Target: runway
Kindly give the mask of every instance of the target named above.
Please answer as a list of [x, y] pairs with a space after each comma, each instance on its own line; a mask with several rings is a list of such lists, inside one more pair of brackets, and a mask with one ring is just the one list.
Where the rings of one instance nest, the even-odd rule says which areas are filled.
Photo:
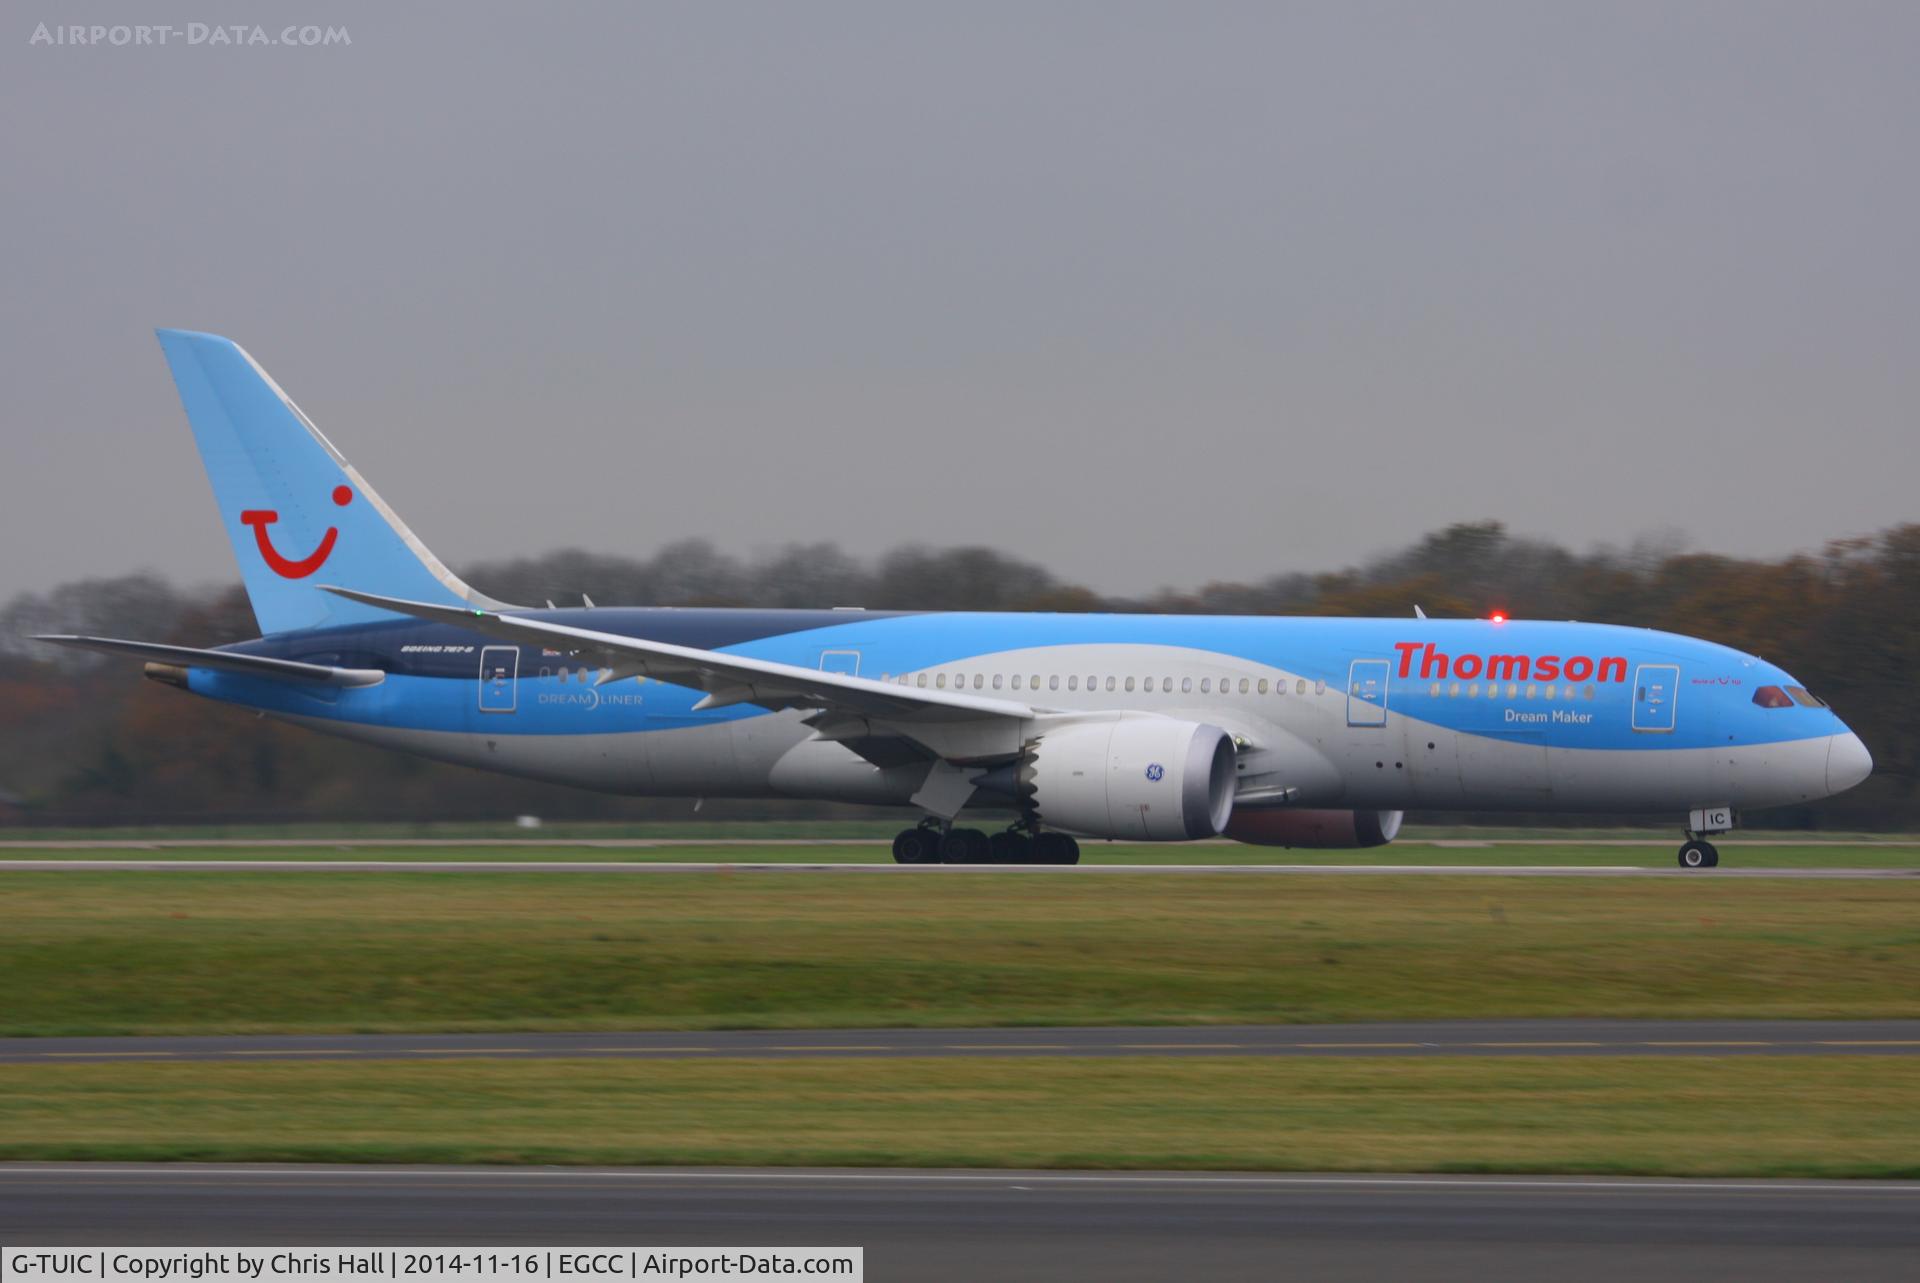
[[1324, 1025], [893, 1029], [580, 1033], [266, 1035], [110, 1038], [0, 1038], [0, 1064], [183, 1061], [523, 1059], [873, 1058], [1199, 1056], [1329, 1057], [1536, 1056], [1909, 1056], [1920, 1054], [1920, 1020], [1846, 1021], [1754, 1021], [1505, 1020]]
[[53, 859], [49, 860], [0, 860], [0, 872], [400, 873], [675, 874], [828, 874], [900, 876], [1315, 875], [1611, 878], [1772, 879], [1845, 880], [1872, 879], [1920, 879], [1920, 868], [1716, 868], [1709, 870], [1632, 866], [1353, 865], [1265, 864], [900, 865], [891, 863], [821, 862], [776, 863], [584, 861], [334, 860]]
[[8, 1245], [217, 1244], [857, 1245], [866, 1248], [867, 1278], [932, 1282], [1007, 1278], [1162, 1283], [1167, 1279], [1592, 1279], [1910, 1279], [1920, 1243], [1920, 1183], [1041, 1171], [453, 1168], [308, 1166], [0, 1164], [0, 1240]]

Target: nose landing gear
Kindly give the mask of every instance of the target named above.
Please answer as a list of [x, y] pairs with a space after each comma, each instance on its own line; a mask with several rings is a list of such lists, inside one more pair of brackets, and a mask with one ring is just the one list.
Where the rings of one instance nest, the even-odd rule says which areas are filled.
[[1686, 832], [1687, 840], [1678, 851], [1678, 865], [1685, 869], [1715, 868], [1719, 862], [1718, 851], [1707, 837], [1732, 831], [1735, 826], [1735, 814], [1729, 805], [1693, 809], [1689, 814]]
[[1678, 863], [1682, 868], [1693, 869], [1715, 867], [1719, 861], [1717, 849], [1710, 843], [1702, 839], [1694, 838], [1687, 841], [1680, 849], [1678, 855]]

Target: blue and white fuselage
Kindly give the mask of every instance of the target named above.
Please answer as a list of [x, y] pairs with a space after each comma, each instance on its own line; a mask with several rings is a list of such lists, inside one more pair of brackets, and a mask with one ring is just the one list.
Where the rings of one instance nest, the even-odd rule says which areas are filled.
[[1683, 811], [1694, 834], [1731, 828], [1733, 810], [1805, 803], [1859, 784], [1872, 768], [1860, 739], [1790, 675], [1752, 655], [1673, 633], [1605, 625], [1527, 621], [688, 609], [520, 609], [487, 599], [449, 573], [242, 349], [218, 337], [163, 330], [161, 335], [265, 637], [209, 652], [83, 637], [59, 640], [143, 657], [159, 679], [323, 731], [485, 769], [629, 794], [811, 798], [917, 809], [941, 833], [971, 814], [1007, 816], [1029, 845], [1047, 832], [1154, 840], [1227, 835], [1280, 845], [1367, 844], [1392, 838], [1401, 810]]
[[[1799, 684], [1776, 666], [1729, 648], [1672, 633], [1602, 625], [1524, 621], [675, 609], [526, 611], [526, 617], [927, 688], [1013, 696], [1058, 712], [1131, 711], [1218, 724], [1242, 743], [1236, 772], [1242, 792], [1276, 787], [1304, 807], [1644, 811], [1718, 804], [1750, 809], [1807, 802], [1855, 785], [1871, 767], [1857, 739], [1828, 707], [1784, 695]], [[448, 760], [615, 792], [707, 796], [801, 796], [905, 806], [919, 782], [913, 770], [889, 772], [848, 750], [806, 752], [817, 739], [798, 710], [776, 714], [747, 703], [696, 711], [702, 691], [640, 676], [596, 686], [600, 670], [555, 647], [503, 643], [453, 627], [407, 621], [282, 635], [231, 648], [242, 652], [385, 671], [378, 686], [310, 687], [195, 669], [191, 689], [357, 738]], [[1575, 658], [1584, 681], [1563, 677]]]

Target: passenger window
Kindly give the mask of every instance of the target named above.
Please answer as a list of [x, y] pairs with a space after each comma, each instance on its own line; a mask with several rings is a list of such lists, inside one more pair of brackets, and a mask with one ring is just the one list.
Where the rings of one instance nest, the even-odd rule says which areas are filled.
[[1473, 683], [1468, 687], [1467, 694], [1468, 698], [1478, 698], [1480, 689], [1478, 683]]
[[539, 677], [545, 678], [551, 675], [551, 668], [542, 667], [539, 671]]
[[1162, 679], [1162, 684], [1161, 688], [1164, 693], [1172, 693], [1173, 689], [1173, 680], [1170, 676]]
[[1442, 688], [1440, 682], [1435, 682], [1431, 685], [1430, 692], [1430, 696], [1439, 697]]
[[1238, 681], [1238, 692], [1243, 695], [1249, 693], [1249, 680], [1243, 677]]
[[973, 688], [977, 690], [982, 689], [984, 682], [984, 675], [979, 673], [974, 673], [972, 681]]
[[1200, 689], [1201, 693], [1211, 693], [1211, 678], [1202, 678], [1200, 682]]
[[1048, 689], [1051, 691], [1057, 691], [1060, 686], [1060, 679], [1058, 675], [1050, 675], [1048, 679]]
[[1315, 695], [1322, 695], [1326, 694], [1327, 684], [1324, 679], [1316, 680], [1315, 687]]
[[1759, 707], [1769, 709], [1792, 707], [1794, 702], [1779, 686], [1761, 686], [1754, 691], [1753, 702]]
[[1589, 683], [1584, 688], [1584, 697], [1588, 700], [1594, 700], [1596, 693], [1596, 689], [1594, 684]]
[[1797, 686], [1788, 686], [1784, 689], [1796, 703], [1805, 707], [1826, 707], [1825, 703], [1803, 687]]
[[1002, 688], [1002, 683], [1003, 679], [1001, 674], [993, 674], [991, 685], [993, 690], [998, 690]]
[[1070, 675], [1068, 679], [1068, 691], [1078, 691], [1079, 679], [1077, 675]]
[[1181, 689], [1182, 693], [1190, 693], [1193, 688], [1193, 679], [1189, 676], [1181, 678]]
[[1449, 697], [1459, 697], [1461, 690], [1461, 686], [1457, 681], [1451, 684], [1449, 691]]
[[1296, 680], [1295, 693], [1299, 695], [1305, 695], [1307, 684], [1305, 678]]
[[1268, 679], [1260, 678], [1257, 684], [1257, 693], [1261, 695], [1267, 695], [1269, 688], [1269, 684]]
[[1022, 680], [1021, 675], [1015, 674], [1012, 678], [1011, 685], [1012, 689], [1019, 690], [1022, 688]]
[[[1105, 689], [1109, 692], [1115, 691], [1116, 679], [1112, 676], [1107, 676], [1105, 684]], [[1129, 681], [1128, 685], [1131, 690], [1131, 682]]]
[[1124, 688], [1126, 692], [1132, 692], [1135, 688], [1135, 679], [1130, 676], [1125, 679]]
[[1537, 684], [1531, 683], [1526, 687], [1526, 698], [1531, 699], [1537, 698], [1538, 688]]
[[1029, 689], [1036, 691], [1040, 689], [1041, 683], [1040, 675], [1034, 673], [1030, 679]]
[[1507, 687], [1507, 698], [1510, 700], [1517, 698], [1519, 688], [1516, 683], [1510, 683]]
[[1545, 688], [1544, 694], [1546, 699], [1551, 700], [1557, 698], [1557, 685], [1553, 684], [1549, 684]]
[[935, 685], [937, 689], [945, 689], [947, 682], [947, 676], [944, 672], [936, 676]]
[[927, 676], [924, 672], [917, 675], [916, 682], [917, 687], [924, 688], [927, 686]]

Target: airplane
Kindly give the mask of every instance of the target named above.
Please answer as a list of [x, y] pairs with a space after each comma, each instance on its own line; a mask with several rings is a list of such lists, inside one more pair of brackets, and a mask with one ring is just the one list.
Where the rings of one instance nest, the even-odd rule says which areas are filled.
[[832, 800], [908, 812], [892, 851], [899, 863], [1077, 863], [1080, 838], [1170, 843], [1219, 837], [1279, 847], [1365, 848], [1393, 841], [1406, 810], [1684, 815], [1681, 868], [1717, 866], [1712, 837], [1733, 830], [1740, 810], [1811, 802], [1859, 785], [1873, 770], [1869, 750], [1825, 703], [1776, 665], [1711, 641], [1635, 627], [1512, 619], [1334, 618], [832, 609], [800, 610], [514, 606], [483, 596], [439, 561], [252, 357], [223, 336], [162, 328], [158, 333], [263, 636], [213, 649], [64, 634], [40, 639], [144, 661], [148, 678], [319, 731], [488, 770], [629, 795]]

